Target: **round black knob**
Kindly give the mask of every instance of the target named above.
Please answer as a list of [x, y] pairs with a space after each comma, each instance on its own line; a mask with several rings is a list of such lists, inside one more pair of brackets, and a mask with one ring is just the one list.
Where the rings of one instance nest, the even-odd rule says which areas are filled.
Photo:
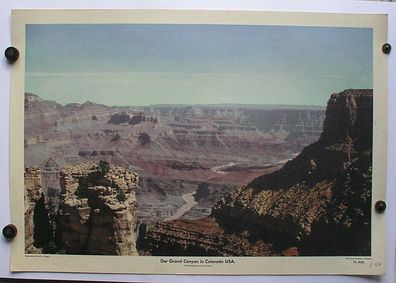
[[381, 213], [385, 211], [386, 207], [386, 203], [383, 201], [377, 201], [375, 204], [375, 208], [377, 212]]
[[391, 45], [389, 43], [385, 43], [384, 45], [383, 43], [382, 49], [383, 53], [388, 54], [391, 52]]
[[5, 56], [10, 63], [12, 63], [18, 60], [19, 56], [19, 50], [14, 47], [8, 47], [5, 51]]
[[9, 224], [5, 226], [2, 231], [3, 232], [3, 236], [7, 239], [13, 239], [17, 234], [17, 230], [16, 226], [12, 224]]

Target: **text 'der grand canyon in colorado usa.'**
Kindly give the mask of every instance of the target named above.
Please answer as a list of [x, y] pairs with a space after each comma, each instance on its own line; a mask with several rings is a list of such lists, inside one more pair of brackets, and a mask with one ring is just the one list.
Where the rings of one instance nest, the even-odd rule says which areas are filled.
[[26, 64], [24, 114], [25, 254], [146, 256], [371, 256], [372, 155], [373, 139], [373, 29], [360, 28], [247, 25], [161, 24], [31, 24], [26, 26]]

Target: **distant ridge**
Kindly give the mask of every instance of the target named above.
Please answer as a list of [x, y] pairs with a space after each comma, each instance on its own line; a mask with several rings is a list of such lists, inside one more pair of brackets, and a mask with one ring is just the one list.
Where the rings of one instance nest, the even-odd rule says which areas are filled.
[[192, 105], [180, 104], [154, 104], [148, 106], [155, 107], [196, 107], [219, 108], [235, 108], [262, 109], [269, 110], [273, 109], [292, 110], [303, 110], [301, 109], [308, 110], [325, 110], [327, 106], [313, 105], [293, 105], [271, 104], [234, 104], [222, 103], [220, 104], [196, 104]]
[[[244, 104], [230, 103], [208, 104], [160, 104], [138, 105], [108, 105], [87, 100], [86, 102], [80, 103], [74, 102], [63, 105], [63, 107], [70, 107], [91, 106], [95, 106], [118, 107], [122, 108], [129, 107], [150, 107], [159, 108], [163, 107], [182, 108], [192, 107], [223, 108], [235, 108], [262, 109], [269, 110], [273, 109], [300, 110], [325, 110], [327, 106], [317, 105], [299, 105], [277, 104]], [[38, 95], [26, 91], [25, 96], [33, 96], [37, 98], [41, 101], [50, 101], [43, 99]], [[55, 100], [50, 102], [56, 102]]]

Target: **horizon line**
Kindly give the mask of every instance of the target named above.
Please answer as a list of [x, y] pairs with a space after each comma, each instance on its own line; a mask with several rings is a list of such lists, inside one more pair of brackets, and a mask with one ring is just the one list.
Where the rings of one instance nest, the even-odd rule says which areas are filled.
[[327, 108], [327, 102], [326, 105], [310, 104], [274, 104], [270, 103], [266, 104], [259, 103], [261, 104], [241, 103], [211, 103], [205, 104], [199, 103], [195, 104], [177, 103], [159, 103], [155, 104], [133, 105], [130, 104], [126, 105], [109, 105], [98, 102], [87, 100], [81, 103], [79, 102], [71, 102], [63, 104], [58, 102], [55, 100], [51, 100], [45, 99], [38, 95], [32, 92], [26, 91], [24, 95], [33, 95], [39, 97], [41, 100], [49, 102], [54, 102], [64, 107], [69, 105], [74, 104], [82, 105], [87, 103], [91, 103], [108, 107], [142, 107], [165, 106], [178, 106], [182, 107], [183, 106], [187, 107], [194, 106], [247, 106], [251, 107], [270, 106], [277, 106], [300, 107], [310, 107]]

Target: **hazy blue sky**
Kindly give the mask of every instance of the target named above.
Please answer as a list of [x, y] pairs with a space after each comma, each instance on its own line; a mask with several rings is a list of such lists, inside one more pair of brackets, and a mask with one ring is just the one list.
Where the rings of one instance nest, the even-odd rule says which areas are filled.
[[372, 88], [373, 81], [372, 64], [372, 29], [351, 28], [211, 25], [160, 25], [69, 24], [65, 25], [26, 25], [26, 91], [34, 93], [46, 99], [62, 103], [93, 101], [110, 105], [141, 105], [169, 103], [174, 104], [202, 104], [211, 103], [325, 105], [330, 95], [348, 88]]

